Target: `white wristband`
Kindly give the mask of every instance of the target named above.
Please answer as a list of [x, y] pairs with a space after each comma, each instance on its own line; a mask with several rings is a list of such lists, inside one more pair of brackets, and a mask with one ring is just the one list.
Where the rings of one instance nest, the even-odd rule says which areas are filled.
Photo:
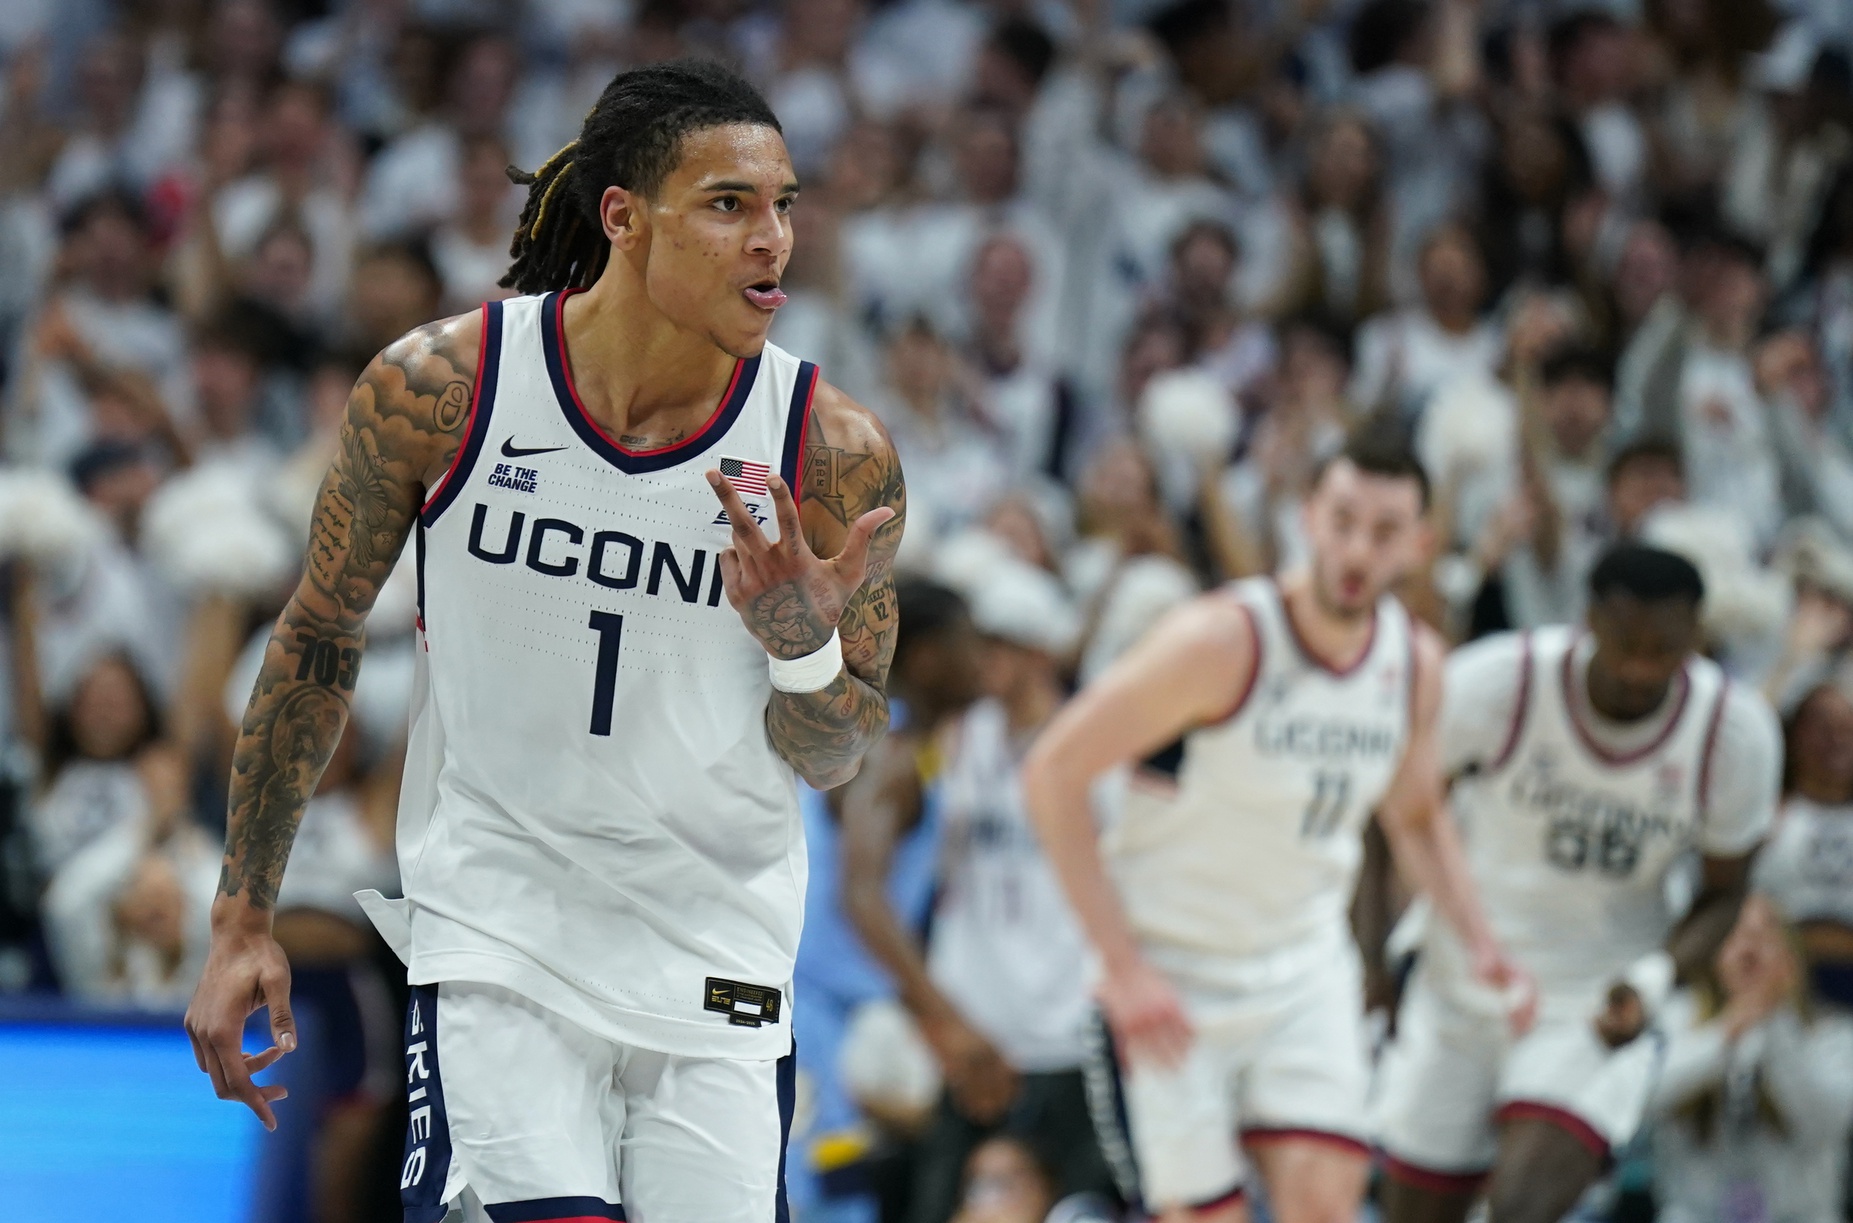
[[1651, 1021], [1670, 996], [1676, 977], [1676, 966], [1671, 956], [1663, 950], [1657, 950], [1641, 957], [1628, 968], [1619, 980], [1634, 990], [1641, 1001], [1645, 1018]]
[[816, 692], [830, 685], [843, 670], [843, 657], [839, 634], [833, 629], [831, 636], [823, 646], [809, 654], [793, 659], [783, 659], [769, 655], [769, 667], [772, 686], [779, 691], [797, 694]]

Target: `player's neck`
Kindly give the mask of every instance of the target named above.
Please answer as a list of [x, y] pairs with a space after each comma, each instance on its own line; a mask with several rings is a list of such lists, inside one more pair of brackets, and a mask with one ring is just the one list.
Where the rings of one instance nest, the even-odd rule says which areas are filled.
[[1285, 613], [1290, 619], [1290, 626], [1302, 645], [1328, 666], [1341, 671], [1348, 669], [1370, 645], [1375, 633], [1375, 609], [1358, 616], [1339, 615], [1328, 608], [1315, 592], [1310, 572], [1302, 569], [1280, 577], [1277, 581]]
[[638, 277], [615, 260], [592, 287], [565, 302], [562, 330], [570, 374], [584, 408], [597, 424], [622, 442], [628, 437], [668, 443], [699, 429], [711, 415], [733, 379], [737, 360], [714, 345], [707, 337], [678, 326], [660, 312], [649, 299]]

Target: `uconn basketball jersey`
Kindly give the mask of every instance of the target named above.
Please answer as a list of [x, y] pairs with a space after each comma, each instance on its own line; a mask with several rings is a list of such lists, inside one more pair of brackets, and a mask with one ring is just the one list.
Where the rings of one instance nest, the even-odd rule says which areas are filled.
[[[1695, 656], [1674, 679], [1663, 708], [1631, 728], [1624, 740], [1589, 707], [1585, 679], [1591, 642], [1565, 626], [1481, 642], [1451, 661], [1444, 724], [1497, 722], [1498, 753], [1468, 763], [1452, 789], [1452, 804], [1491, 925], [1502, 946], [1537, 978], [1548, 1017], [1557, 1006], [1581, 1016], [1634, 960], [1661, 945], [1673, 921], [1666, 897], [1667, 872], [1691, 849], [1705, 845], [1717, 745], [1733, 693], [1716, 664]], [[1457, 938], [1437, 923], [1427, 937], [1442, 982], [1459, 985], [1471, 976]], [[1494, 670], [1507, 674], [1500, 693], [1462, 682], [1464, 672]]]
[[778, 533], [765, 479], [776, 472], [796, 491], [802, 438], [818, 371], [772, 346], [739, 365], [708, 422], [688, 439], [656, 450], [629, 450], [607, 435], [580, 404], [563, 341], [563, 293], [487, 305], [476, 398], [463, 446], [423, 510], [416, 537], [422, 646], [397, 837], [405, 901], [371, 905], [383, 930], [400, 935], [414, 985], [457, 979], [507, 987], [608, 1039], [689, 1057], [778, 1058], [789, 1050], [789, 984], [800, 931], [807, 865], [793, 773], [771, 747], [763, 724], [770, 692], [766, 653], [723, 596], [718, 557], [731, 535], [705, 471], [728, 473], [769, 536]]
[[1227, 717], [1186, 735], [1174, 793], [1156, 794], [1141, 784], [1128, 788], [1122, 816], [1102, 846], [1134, 928], [1149, 958], [1161, 969], [1209, 986], [1262, 984], [1274, 965], [1287, 974], [1349, 941], [1346, 912], [1362, 855], [1361, 829], [1399, 767], [1410, 731], [1414, 634], [1408, 615], [1392, 597], [1379, 600], [1370, 641], [1354, 664], [1336, 671], [1305, 648], [1271, 579], [1237, 583], [1228, 592], [1250, 620], [1257, 652], [1254, 674]]

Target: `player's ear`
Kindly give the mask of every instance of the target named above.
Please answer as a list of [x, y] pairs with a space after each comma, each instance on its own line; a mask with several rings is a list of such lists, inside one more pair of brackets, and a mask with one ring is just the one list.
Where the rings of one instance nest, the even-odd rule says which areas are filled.
[[605, 235], [619, 250], [629, 250], [641, 239], [641, 225], [644, 209], [641, 197], [622, 187], [614, 185], [606, 188], [600, 202], [600, 218]]

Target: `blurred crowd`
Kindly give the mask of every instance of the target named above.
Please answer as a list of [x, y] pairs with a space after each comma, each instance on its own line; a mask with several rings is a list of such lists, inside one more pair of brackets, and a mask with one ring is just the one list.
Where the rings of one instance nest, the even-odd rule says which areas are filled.
[[[1732, 979], [1768, 994], [1757, 1054], [1679, 1063], [1648, 1162], [1623, 1163], [1615, 1193], [1652, 1178], [1666, 1218], [1715, 1220], [1740, 1148], [1779, 1165], [1786, 1144], [1845, 1151], [1853, 1100], [1807, 1098], [1810, 1066], [1847, 1067], [1846, 978], [1808, 969], [1826, 950], [1853, 956], [1853, 49], [1850, 0], [193, 0], [7, 0], [0, 10], [0, 524], [7, 650], [0, 652], [0, 993], [56, 989], [83, 1001], [178, 1009], [203, 959], [232, 745], [263, 640], [298, 571], [310, 507], [351, 384], [369, 356], [408, 328], [496, 296], [521, 195], [505, 173], [550, 157], [618, 69], [686, 54], [726, 59], [762, 86], [805, 186], [775, 339], [883, 417], [906, 467], [911, 512], [901, 565], [963, 592], [997, 652], [962, 700], [913, 679], [912, 700], [1000, 719], [1021, 736], [1171, 605], [1212, 584], [1293, 565], [1303, 554], [1297, 504], [1315, 463], [1360, 418], [1386, 416], [1407, 428], [1437, 487], [1434, 557], [1402, 597], [1453, 640], [1578, 618], [1586, 568], [1605, 543], [1636, 536], [1691, 555], [1707, 578], [1710, 646], [1737, 680], [1763, 688], [1791, 728], [1789, 787], [1817, 836], [1778, 865], [1804, 880], [1747, 924], [1715, 990], [1687, 999], [1694, 1031], [1729, 1007]], [[277, 926], [326, 1049], [313, 1175], [315, 1218], [357, 1220], [393, 1195], [396, 971], [349, 896], [393, 881], [392, 825], [411, 668], [413, 595], [403, 572], [380, 598], [350, 732], [306, 816], [283, 890]], [[803, 1152], [815, 1212], [880, 1190], [825, 1174], [900, 1147], [931, 1112], [887, 1105], [958, 1085], [974, 1046], [941, 1039], [914, 1075], [895, 1060], [860, 1077], [884, 1082]], [[933, 1211], [889, 1191], [884, 1214], [929, 1223], [1033, 1223], [1062, 1187], [1045, 1154], [975, 1127]], [[1828, 1218], [1769, 1206], [1744, 1220]], [[931, 910], [934, 849], [915, 915]]]

